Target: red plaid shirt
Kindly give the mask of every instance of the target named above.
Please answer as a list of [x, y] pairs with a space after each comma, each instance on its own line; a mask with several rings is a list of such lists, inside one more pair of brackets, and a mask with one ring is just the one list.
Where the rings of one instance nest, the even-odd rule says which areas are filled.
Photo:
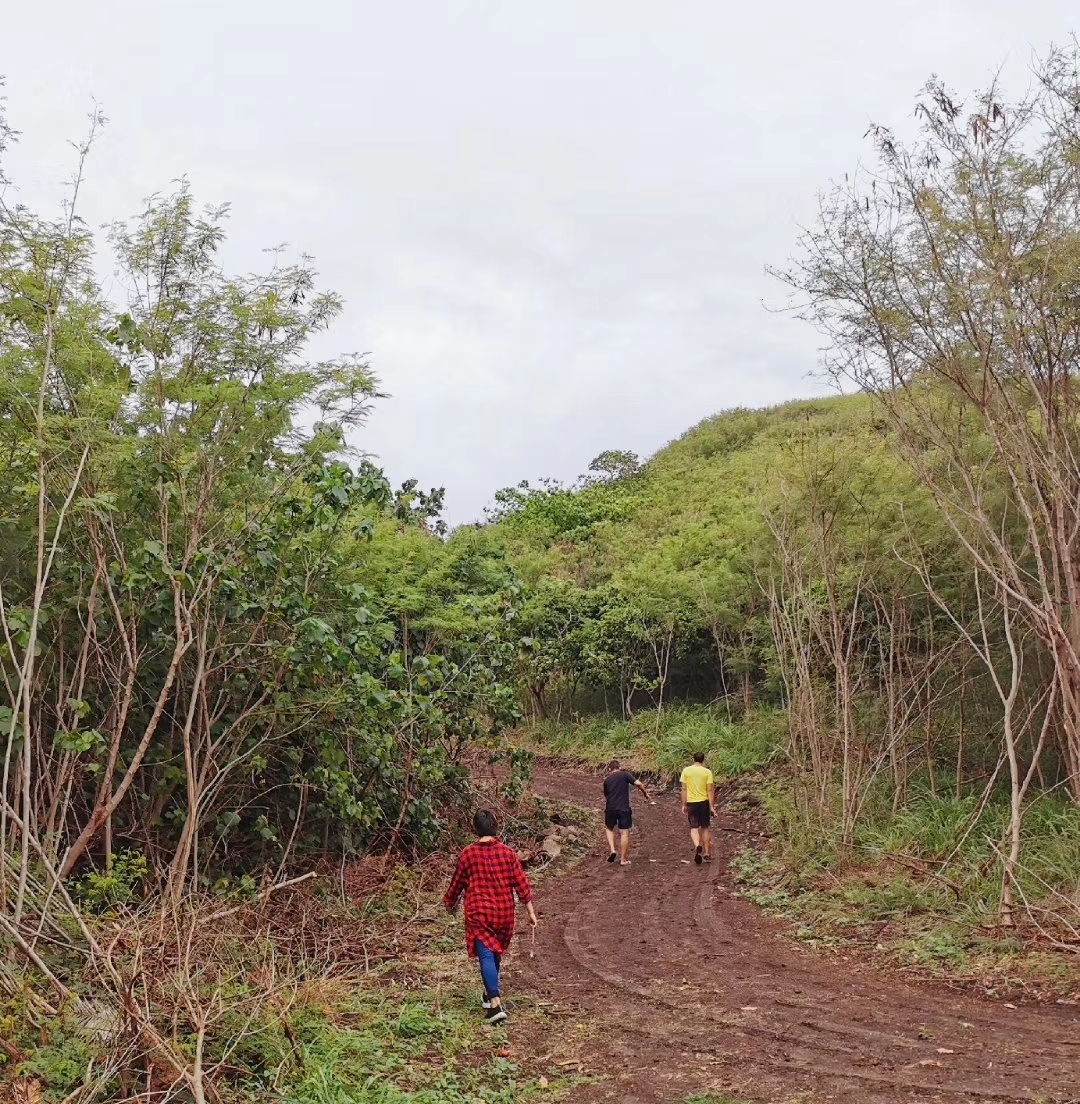
[[515, 851], [497, 840], [472, 843], [461, 852], [452, 881], [443, 899], [446, 908], [452, 912], [464, 892], [465, 935], [469, 956], [475, 955], [475, 943], [477, 939], [497, 955], [505, 953], [511, 941], [514, 929], [515, 910], [514, 893], [523, 904], [533, 899], [529, 882]]

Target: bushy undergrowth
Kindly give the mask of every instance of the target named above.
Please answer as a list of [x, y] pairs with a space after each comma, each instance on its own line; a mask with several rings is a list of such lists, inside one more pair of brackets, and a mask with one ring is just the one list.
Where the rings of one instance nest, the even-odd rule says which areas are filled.
[[[43, 980], [15, 963], [0, 962], [0, 1102], [8, 1087], [20, 1099], [87, 1104], [132, 1098], [152, 1083], [160, 1100], [191, 1100], [190, 1085], [184, 1086], [200, 1046], [208, 1099], [241, 1104], [272, 1099], [292, 1104], [503, 1104], [534, 1099], [558, 1100], [565, 1076], [555, 1067], [541, 1074], [527, 1048], [514, 1048], [515, 1031], [543, 1030], [544, 1010], [511, 994], [512, 1020], [509, 1030], [488, 1030], [482, 1021], [475, 966], [464, 954], [460, 916], [447, 916], [440, 899], [450, 872], [446, 855], [408, 865], [371, 856], [259, 903], [219, 897], [193, 899], [171, 914], [124, 903], [112, 882], [82, 886], [97, 911], [85, 917], [121, 977], [132, 978], [137, 1006], [147, 1010], [146, 1027], [136, 1032], [116, 1010], [121, 997], [86, 960], [45, 944], [43, 953], [71, 991], [58, 1005]], [[549, 818], [533, 806], [515, 806], [519, 843], [545, 830]], [[201, 1045], [197, 1031], [200, 1020], [206, 1025]]]
[[786, 719], [780, 711], [761, 709], [753, 711], [739, 723], [731, 723], [723, 712], [713, 707], [678, 705], [665, 708], [662, 712], [640, 713], [628, 721], [608, 714], [590, 715], [573, 724], [545, 721], [523, 732], [522, 740], [541, 753], [599, 763], [617, 757], [636, 768], [669, 776], [677, 774], [698, 750], [705, 753], [707, 764], [722, 781], [763, 767], [777, 756], [784, 740]]
[[1080, 923], [1080, 812], [1062, 795], [1043, 796], [1030, 807], [1024, 822], [1024, 845], [1017, 880], [1021, 905], [1014, 931], [1000, 927], [998, 910], [1002, 885], [1001, 853], [1009, 814], [1006, 798], [997, 794], [984, 802], [979, 794], [959, 796], [916, 787], [896, 810], [885, 787], [871, 795], [850, 847], [843, 847], [835, 817], [808, 817], [805, 795], [790, 778], [774, 781], [761, 789], [762, 805], [772, 836], [765, 851], [745, 849], [735, 861], [744, 897], [795, 922], [798, 938], [825, 946], [861, 942], [889, 959], [959, 977], [980, 978], [991, 993], [1032, 986], [1049, 994], [1073, 996], [1080, 990], [1080, 962], [1052, 951], [1074, 943]]
[[[852, 847], [846, 852], [841, 842], [837, 817], [822, 823], [806, 817], [806, 805], [790, 781], [774, 782], [762, 794], [776, 842], [781, 845], [786, 863], [801, 874], [882, 860], [903, 866], [905, 860], [930, 871], [960, 899], [993, 909], [1000, 893], [1001, 861], [1009, 820], [1008, 795], [994, 794], [988, 801], [975, 793], [959, 796], [916, 787], [902, 804], [894, 810], [891, 793], [883, 786], [872, 792], [854, 832]], [[1024, 816], [1022, 858], [1016, 876], [1023, 895], [1034, 902], [1056, 897], [1079, 904], [1077, 879], [1080, 868], [1080, 810], [1061, 794], [1048, 794], [1032, 803]]]
[[[360, 979], [309, 982], [267, 1003], [253, 1019], [242, 1008], [247, 986], [238, 982], [229, 996], [237, 1005], [236, 1013], [221, 1015], [207, 1044], [206, 1061], [211, 1065], [227, 1053], [230, 1073], [216, 1082], [231, 1102], [277, 1100], [290, 1104], [508, 1104], [535, 1099], [542, 1091], [536, 1077], [502, 1055], [506, 1034], [484, 1029], [470, 966], [438, 925], [430, 934], [445, 947], [419, 960], [405, 978], [385, 966]], [[14, 1029], [22, 1010], [9, 1005], [0, 1011], [0, 1025], [11, 1047], [26, 1048], [25, 1058], [8, 1064], [5, 1072], [36, 1100], [65, 1101], [86, 1082], [87, 1071], [108, 1061], [107, 1047], [89, 1037], [75, 1015], [58, 1017], [32, 1031]], [[106, 1101], [124, 1092], [119, 1072], [82, 1099]], [[543, 1089], [545, 1100], [558, 1100], [559, 1086], [553, 1082]], [[179, 1050], [192, 1050], [181, 1029]]]

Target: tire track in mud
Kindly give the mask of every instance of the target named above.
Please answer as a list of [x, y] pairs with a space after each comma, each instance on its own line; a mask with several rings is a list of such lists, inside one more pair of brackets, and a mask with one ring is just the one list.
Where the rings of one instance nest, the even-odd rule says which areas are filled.
[[[538, 902], [542, 917], [536, 959], [514, 961], [507, 980], [570, 1011], [591, 1035], [587, 1042], [593, 1068], [603, 1079], [580, 1090], [572, 1101], [618, 1101], [622, 1104], [679, 1104], [689, 1093], [720, 1089], [752, 1101], [835, 1101], [844, 1104], [962, 1104], [966, 1101], [1038, 1101], [1061, 1104], [1080, 1102], [1080, 1015], [1072, 1008], [1025, 1006], [1012, 1009], [940, 986], [907, 982], [888, 972], [810, 952], [779, 936], [778, 926], [732, 893], [728, 862], [736, 845], [731, 832], [716, 831], [717, 863], [699, 867], [687, 862], [689, 844], [676, 795], [660, 795], [656, 807], [635, 808], [633, 863], [626, 869], [606, 864], [600, 840], [575, 870], [543, 885]], [[541, 770], [535, 783], [538, 793], [584, 805], [597, 805], [600, 777], [579, 771]]]

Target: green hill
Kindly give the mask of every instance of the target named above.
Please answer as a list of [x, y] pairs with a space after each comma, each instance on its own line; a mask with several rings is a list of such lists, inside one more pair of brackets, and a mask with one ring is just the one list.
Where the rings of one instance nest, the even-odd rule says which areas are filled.
[[557, 682], [569, 691], [618, 689], [632, 694], [628, 714], [665, 694], [706, 700], [738, 693], [744, 705], [760, 700], [778, 704], [784, 699], [769, 615], [768, 593], [780, 566], [779, 533], [804, 545], [824, 526], [836, 554], [871, 556], [875, 572], [911, 577], [889, 552], [917, 518], [922, 542], [947, 540], [943, 524], [933, 517], [869, 398], [855, 396], [796, 402], [764, 410], [735, 410], [704, 420], [629, 475], [613, 479], [585, 478], [570, 488], [548, 483], [501, 493], [495, 527], [531, 592], [525, 619], [537, 642], [559, 633], [560, 657], [539, 648], [533, 684]]

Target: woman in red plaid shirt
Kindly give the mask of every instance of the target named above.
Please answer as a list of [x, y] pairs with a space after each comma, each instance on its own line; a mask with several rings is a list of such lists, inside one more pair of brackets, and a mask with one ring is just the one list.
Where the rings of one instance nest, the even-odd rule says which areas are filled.
[[480, 810], [474, 815], [473, 826], [478, 839], [461, 852], [452, 881], [442, 900], [449, 911], [453, 911], [464, 893], [465, 938], [469, 955], [478, 958], [484, 990], [485, 1019], [491, 1024], [506, 1021], [507, 1013], [502, 1006], [499, 984], [501, 958], [508, 948], [514, 932], [515, 896], [526, 905], [530, 924], [535, 927], [537, 921], [530, 885], [516, 852], [496, 839], [497, 821], [489, 810]]

